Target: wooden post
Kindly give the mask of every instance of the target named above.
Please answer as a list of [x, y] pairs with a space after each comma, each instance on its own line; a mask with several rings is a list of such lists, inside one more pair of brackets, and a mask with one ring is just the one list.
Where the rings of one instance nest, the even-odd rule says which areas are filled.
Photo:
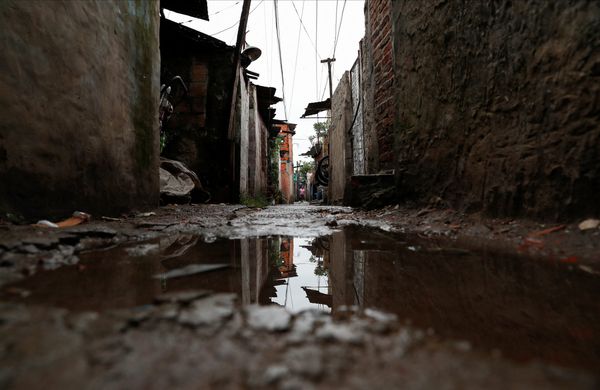
[[321, 63], [327, 63], [328, 66], [329, 82], [330, 99], [332, 100], [332, 83], [331, 66], [331, 62], [333, 62], [337, 59], [333, 58], [328, 58], [324, 60], [321, 60]]

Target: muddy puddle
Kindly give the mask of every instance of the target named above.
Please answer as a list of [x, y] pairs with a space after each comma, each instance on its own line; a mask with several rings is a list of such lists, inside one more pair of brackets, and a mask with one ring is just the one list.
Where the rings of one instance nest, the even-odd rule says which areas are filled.
[[206, 242], [201, 237], [182, 235], [80, 254], [79, 264], [39, 273], [3, 289], [2, 299], [63, 307], [73, 310], [102, 310], [137, 306], [151, 303], [157, 295], [167, 292], [195, 289], [237, 293], [242, 304], [279, 304], [294, 312], [309, 308], [334, 313], [345, 305], [379, 309], [397, 314], [399, 320], [430, 331], [442, 338], [468, 341], [468, 345], [487, 351], [495, 351], [516, 360], [527, 361], [535, 358], [565, 366], [592, 369], [600, 368], [600, 275], [574, 265], [504, 256], [493, 253], [474, 253], [431, 240], [402, 238], [382, 232], [357, 228], [347, 228], [328, 236], [317, 238], [274, 237]]

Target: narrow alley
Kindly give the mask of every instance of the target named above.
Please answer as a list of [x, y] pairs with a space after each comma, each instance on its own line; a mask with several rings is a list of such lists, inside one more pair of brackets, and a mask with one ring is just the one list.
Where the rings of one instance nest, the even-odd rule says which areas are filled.
[[592, 0], [536, 1], [484, 0], [478, 3], [429, 0], [221, 0], [55, 0], [0, 1], [0, 189], [0, 389], [393, 389], [597, 389], [600, 385], [600, 138], [600, 4]]

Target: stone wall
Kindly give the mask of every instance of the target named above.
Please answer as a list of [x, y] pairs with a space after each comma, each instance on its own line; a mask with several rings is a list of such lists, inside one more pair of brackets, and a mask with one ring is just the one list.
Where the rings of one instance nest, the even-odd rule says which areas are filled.
[[494, 215], [518, 215], [551, 219], [573, 218], [599, 214], [600, 172], [600, 3], [594, 0], [565, 0], [548, 2], [544, 0], [488, 0], [473, 2], [426, 0], [421, 1], [404, 0], [393, 2], [393, 24], [396, 119], [397, 176], [400, 190], [405, 197], [425, 201], [441, 198], [450, 205], [472, 211], [483, 210]]
[[158, 205], [159, 190], [158, 171], [158, 132], [159, 50], [158, 32], [159, 12], [158, 2], [126, 2], [113, 0], [91, 1], [23, 1], [5, 0], [0, 3], [0, 53], [0, 183], [0, 217], [19, 216], [29, 219], [65, 217], [77, 209], [97, 215], [114, 214], [127, 210], [151, 208]]
[[329, 202], [333, 204], [339, 204], [343, 202], [345, 196], [347, 183], [352, 173], [352, 162], [353, 156], [351, 146], [351, 139], [348, 131], [352, 122], [352, 92], [349, 72], [345, 72], [335, 90], [332, 101], [332, 108], [331, 121], [329, 129], [329, 173], [328, 196]]

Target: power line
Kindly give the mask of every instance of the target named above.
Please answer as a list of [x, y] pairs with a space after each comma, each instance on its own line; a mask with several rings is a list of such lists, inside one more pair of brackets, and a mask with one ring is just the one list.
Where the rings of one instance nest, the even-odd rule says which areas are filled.
[[[317, 48], [305, 26], [302, 21], [302, 19], [294, 3], [294, 1], [291, 1], [293, 7], [296, 14], [300, 21], [300, 23], [303, 29], [309, 40], [316, 52], [317, 52]], [[319, 59], [321, 59], [321, 57], [322, 56], [318, 55]], [[304, 5], [304, 0], [303, 3]]]
[[339, 38], [340, 30], [341, 32], [341, 27], [343, 22], [343, 18], [347, 0], [344, 0], [344, 2], [341, 14], [339, 27], [335, 36], [334, 46], [333, 53], [332, 57], [335, 58], [335, 53]]
[[209, 16], [213, 16], [218, 14], [237, 5], [241, 2], [239, 1], [236, 2], [236, 3], [232, 5], [222, 9], [216, 12], [209, 14]]
[[295, 86], [296, 73], [297, 69], [297, 63], [300, 44], [300, 40], [302, 24], [302, 20], [304, 11], [305, 2], [303, 1], [302, 5], [302, 9], [300, 17], [300, 21], [298, 29], [298, 34], [295, 58], [292, 89], [290, 100], [290, 106], [293, 107], [293, 102]]
[[[316, 46], [315, 48], [315, 69], [316, 91], [316, 97], [318, 98], [319, 81], [318, 76], [318, 61], [317, 56], [320, 60], [320, 56], [318, 56], [318, 51]], [[315, 10], [315, 41], [318, 46], [318, 1], [314, 3], [316, 7]]]
[[[234, 24], [218, 32], [209, 35], [215, 36], [219, 34], [229, 30], [239, 25], [240, 20], [237, 20]], [[249, 11], [249, 15], [253, 13], [263, 2], [265, 0], [261, 0], [253, 9]]]
[[336, 0], [336, 8], [335, 15], [334, 32], [334, 40], [335, 42], [335, 37], [337, 28], [338, 16], [338, 6], [339, 0]]
[[278, 5], [278, 1], [274, 0], [275, 25], [276, 29], [278, 47], [279, 51], [279, 58], [281, 75], [282, 89], [282, 96], [284, 108], [284, 113], [285, 119], [287, 122], [287, 109], [285, 95], [285, 90], [284, 77], [282, 57], [281, 44], [279, 24]]

